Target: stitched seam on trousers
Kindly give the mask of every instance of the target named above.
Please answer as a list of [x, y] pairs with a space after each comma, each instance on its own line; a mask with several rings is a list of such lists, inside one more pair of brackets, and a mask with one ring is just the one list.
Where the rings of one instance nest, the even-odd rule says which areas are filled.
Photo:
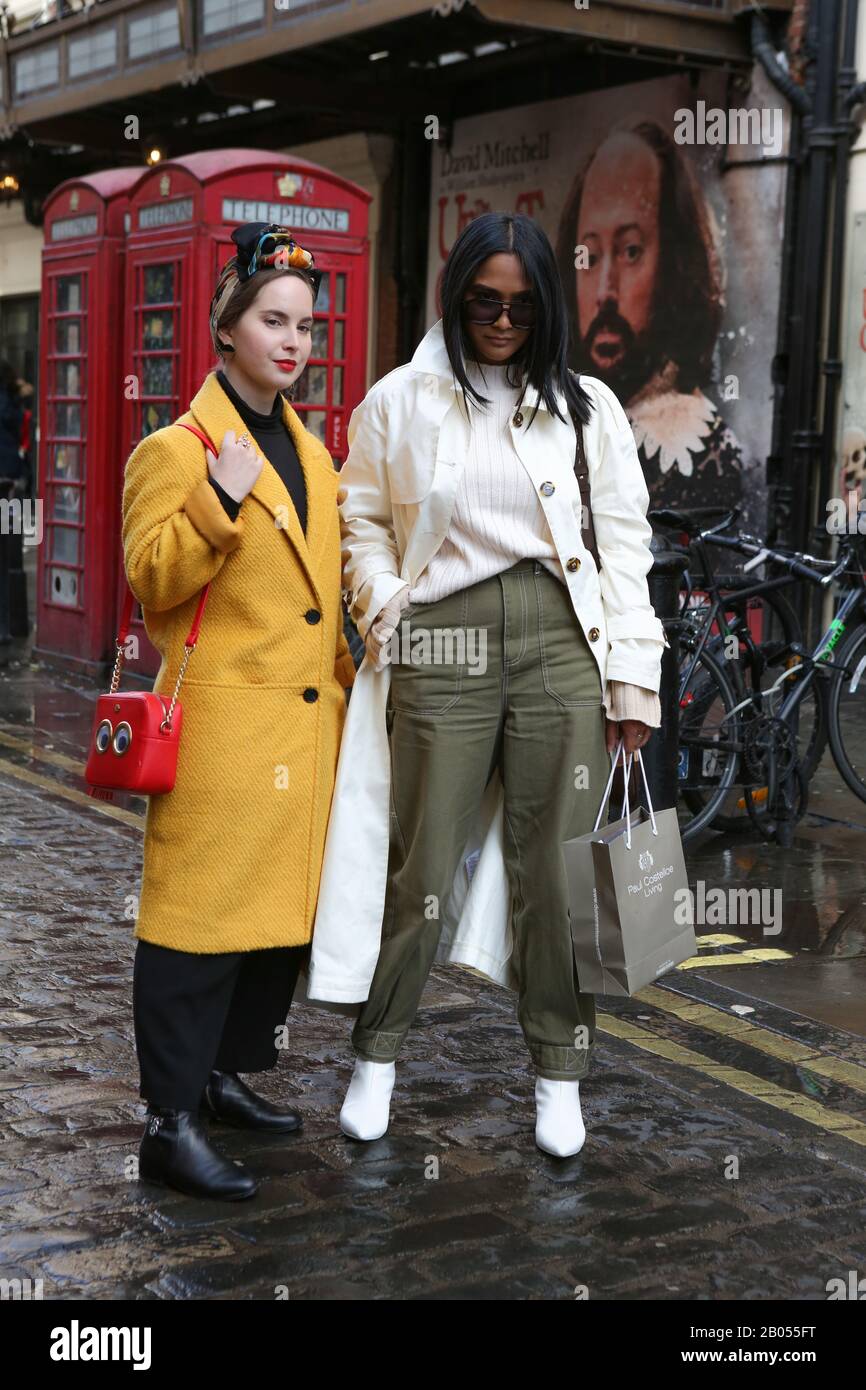
[[[391, 747], [391, 740], [389, 736], [390, 787], [389, 792], [390, 807], [398, 834], [403, 854], [403, 863], [405, 866], [406, 852], [405, 840], [396, 810], [396, 800], [394, 794], [394, 768]], [[382, 920], [381, 942], [389, 938], [396, 910], [396, 894], [393, 888], [390, 894], [390, 906], [387, 918]], [[399, 711], [393, 711], [396, 715]]]
[[503, 656], [506, 668], [516, 666], [521, 660], [525, 654], [527, 642], [527, 615], [528, 609], [524, 579], [526, 573], [522, 570], [518, 570], [515, 577], [518, 579], [521, 604], [521, 649], [515, 657], [508, 659], [504, 649]]
[[503, 608], [502, 631], [502, 678], [501, 682], [502, 704], [500, 712], [501, 716], [507, 708], [508, 676], [508, 664], [506, 659], [508, 635], [508, 605], [506, 587], [500, 574], [499, 578]]
[[[507, 808], [503, 804], [503, 814], [512, 843], [512, 848], [516, 859], [515, 876], [518, 886], [516, 893], [513, 885], [510, 885], [510, 890], [512, 902], [512, 931], [513, 929], [513, 919], [516, 914], [514, 906], [514, 898], [518, 898], [521, 908], [525, 907], [525, 901], [522, 890], [523, 877], [520, 862], [519, 843]], [[525, 986], [523, 978], [523, 970], [524, 962], [522, 950], [518, 950], [518, 957], [520, 961], [520, 976], [521, 984]], [[515, 945], [521, 946], [522, 942], [518, 939], [515, 932]]]

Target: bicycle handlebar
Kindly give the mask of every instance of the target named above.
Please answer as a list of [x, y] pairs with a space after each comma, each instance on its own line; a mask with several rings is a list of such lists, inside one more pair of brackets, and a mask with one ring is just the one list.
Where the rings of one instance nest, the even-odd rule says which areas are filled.
[[845, 571], [854, 548], [851, 540], [843, 537], [840, 544], [841, 557], [838, 561], [821, 559], [801, 552], [787, 553], [767, 547], [757, 538], [742, 532], [735, 536], [721, 534], [732, 525], [741, 512], [738, 506], [725, 513], [715, 525], [702, 530], [694, 530], [694, 520], [702, 515], [718, 513], [720, 508], [696, 508], [687, 514], [664, 508], [648, 512], [648, 518], [668, 527], [675, 526], [686, 529], [691, 539], [688, 549], [669, 541], [672, 549], [688, 551], [696, 541], [705, 542], [752, 556], [748, 569], [768, 560], [787, 569], [796, 576], [826, 587]]
[[[794, 575], [826, 587], [845, 570], [848, 562], [847, 548], [839, 561], [825, 560], [798, 552], [790, 555], [763, 545], [756, 539], [744, 534], [732, 537], [715, 534], [711, 537], [713, 543], [754, 557], [749, 568], [760, 562], [768, 560], [788, 569]], [[819, 568], [829, 570], [826, 574], [819, 573]]]

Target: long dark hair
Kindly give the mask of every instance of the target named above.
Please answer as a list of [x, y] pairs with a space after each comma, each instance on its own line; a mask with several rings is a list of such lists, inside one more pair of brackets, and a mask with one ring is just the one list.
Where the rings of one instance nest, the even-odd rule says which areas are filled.
[[510, 362], [520, 369], [528, 384], [537, 394], [527, 429], [537, 415], [539, 397], [554, 416], [565, 420], [557, 403], [557, 392], [565, 396], [570, 412], [587, 424], [593, 402], [568, 369], [568, 315], [553, 249], [545, 233], [532, 218], [522, 214], [490, 212], [471, 220], [458, 236], [444, 266], [440, 289], [444, 338], [453, 373], [462, 390], [468, 411], [467, 394], [479, 405], [491, 403], [469, 382], [465, 362], [473, 347], [462, 322], [461, 306], [480, 264], [497, 253], [515, 253], [532, 288], [536, 306], [535, 324], [523, 346]]
[[[713, 354], [722, 321], [723, 307], [718, 263], [703, 195], [686, 159], [670, 135], [656, 121], [636, 116], [617, 126], [607, 134], [630, 133], [643, 140], [659, 159], [661, 172], [659, 222], [661, 256], [652, 307], [652, 339], [661, 360], [671, 358], [680, 368], [677, 390], [686, 391], [705, 385], [710, 378]], [[579, 233], [580, 208], [586, 174], [597, 153], [595, 149], [577, 173], [563, 209], [557, 244], [557, 256], [573, 338], [575, 358], [580, 361], [582, 346], [576, 310], [576, 278], [574, 249]]]

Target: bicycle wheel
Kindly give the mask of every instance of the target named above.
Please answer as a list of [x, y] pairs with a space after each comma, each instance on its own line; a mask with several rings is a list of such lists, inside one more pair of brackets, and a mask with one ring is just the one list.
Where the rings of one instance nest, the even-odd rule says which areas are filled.
[[[787, 650], [792, 644], [803, 642], [799, 618], [784, 594], [775, 589], [741, 601], [735, 593], [724, 593], [725, 620], [741, 638], [738, 648], [737, 664], [724, 656], [724, 638], [719, 634], [710, 641], [711, 652], [730, 674], [731, 683], [739, 700], [775, 682], [783, 666], [790, 668], [803, 665], [801, 658]], [[828, 742], [826, 687], [822, 681], [813, 681], [798, 707], [797, 755], [805, 780], [810, 780], [822, 758]], [[767, 787], [752, 787], [748, 805], [746, 789], [734, 787], [713, 817], [713, 827], [717, 830], [739, 832], [748, 829], [766, 811]], [[754, 582], [739, 576], [723, 576], [718, 581], [725, 589]], [[743, 734], [747, 733], [749, 721], [758, 716], [761, 706], [745, 709], [740, 716]], [[792, 674], [783, 686], [784, 695], [801, 678]], [[702, 799], [697, 792], [691, 799], [696, 811]], [[760, 636], [758, 641], [752, 634], [756, 625]], [[762, 610], [756, 622], [754, 613]]]
[[678, 775], [680, 795], [678, 803], [679, 828], [683, 842], [688, 841], [710, 825], [735, 783], [739, 761], [738, 746], [740, 727], [738, 715], [726, 720], [738, 701], [733, 687], [722, 666], [710, 652], [704, 649], [699, 658], [679, 701]]
[[866, 626], [859, 625], [834, 660], [846, 668], [847, 674], [839, 672], [832, 677], [828, 697], [829, 737], [832, 753], [838, 769], [849, 788], [862, 800], [866, 802]]

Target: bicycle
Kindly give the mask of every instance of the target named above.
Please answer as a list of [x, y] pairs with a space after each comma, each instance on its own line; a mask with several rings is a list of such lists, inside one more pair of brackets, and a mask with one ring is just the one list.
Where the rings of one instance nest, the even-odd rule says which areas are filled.
[[[741, 587], [735, 598], [721, 592], [707, 562], [711, 600], [697, 624], [677, 618], [686, 652], [679, 691], [681, 727], [679, 781], [686, 812], [680, 830], [685, 841], [713, 823], [721, 825], [719, 810], [735, 784], [743, 787], [745, 810], [762, 835], [790, 845], [793, 823], [806, 812], [809, 782], [828, 741], [840, 774], [858, 797], [866, 802], [866, 751], [863, 726], [866, 707], [855, 702], [866, 666], [866, 580], [859, 562], [857, 538], [843, 537], [837, 562], [774, 550], [744, 533], [731, 538], [720, 534], [734, 517], [727, 512], [717, 526], [701, 532], [695, 515], [659, 510], [650, 519], [678, 526], [692, 536], [753, 556], [748, 568], [769, 562], [788, 571], [784, 576]], [[724, 638], [725, 610], [757, 594], [766, 599], [784, 585], [803, 580], [825, 588], [841, 577], [847, 589], [834, 619], [810, 654], [799, 638], [756, 646], [764, 670], [783, 659], [789, 663], [771, 687], [747, 687], [736, 662], [719, 662], [717, 653]], [[798, 746], [800, 709], [809, 697], [814, 700], [805, 747]], [[854, 618], [854, 625], [836, 662], [830, 657]], [[786, 696], [779, 695], [784, 682], [797, 681]], [[718, 623], [719, 636], [712, 638], [713, 625]], [[777, 695], [782, 701], [777, 712], [773, 708]]]

